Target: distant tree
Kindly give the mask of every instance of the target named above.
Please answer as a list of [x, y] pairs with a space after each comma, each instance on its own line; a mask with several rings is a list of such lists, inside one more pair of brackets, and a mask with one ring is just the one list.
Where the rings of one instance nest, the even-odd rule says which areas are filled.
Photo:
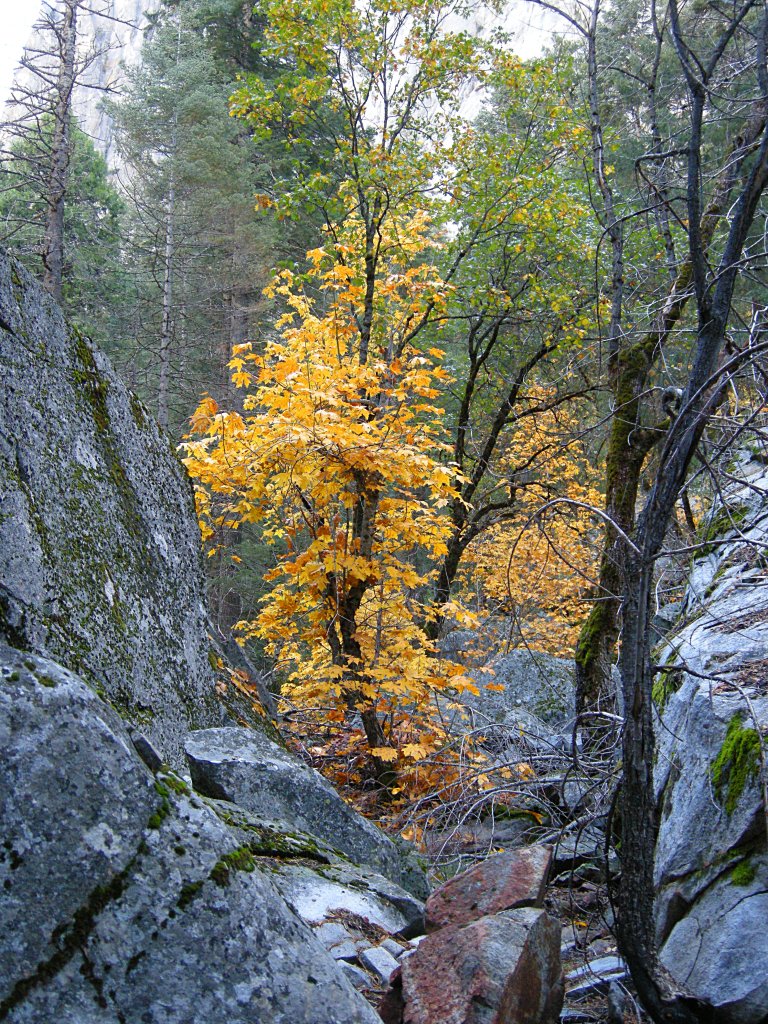
[[[25, 49], [11, 94], [9, 107], [13, 119], [2, 126], [0, 156], [3, 162], [7, 188], [21, 188], [35, 193], [35, 213], [42, 228], [38, 253], [43, 265], [43, 285], [57, 300], [62, 301], [65, 272], [65, 208], [72, 186], [71, 166], [73, 135], [72, 99], [75, 87], [83, 72], [96, 57], [97, 53], [83, 53], [78, 44], [78, 16], [86, 0], [44, 0], [41, 16], [34, 26], [36, 40]], [[107, 6], [104, 0], [96, 0], [88, 5], [89, 13], [107, 16]]]
[[[70, 176], [66, 202], [63, 207], [61, 265], [62, 273], [61, 301], [71, 318], [100, 344], [115, 347], [121, 332], [120, 320], [125, 304], [122, 297], [128, 281], [121, 251], [121, 232], [125, 206], [119, 194], [110, 182], [105, 161], [96, 151], [90, 139], [73, 124], [69, 128], [70, 150], [69, 162]], [[29, 151], [36, 153], [54, 128], [44, 119], [38, 137], [17, 139], [9, 156], [0, 165], [0, 239], [15, 252], [33, 274], [39, 271], [40, 254], [44, 246], [48, 203], [33, 179], [17, 173], [17, 164], [24, 165]]]
[[[230, 387], [227, 365], [233, 345], [240, 344], [258, 330], [258, 315], [265, 305], [262, 293], [274, 264], [304, 251], [311, 238], [301, 229], [255, 217], [256, 198], [273, 174], [274, 148], [267, 144], [255, 145], [246, 127], [229, 116], [228, 103], [237, 72], [258, 63], [259, 26], [244, 7], [229, 0], [184, 0], [165, 4], [155, 16], [138, 65], [126, 72], [126, 87], [119, 102], [110, 103], [119, 149], [126, 164], [125, 194], [131, 213], [127, 242], [141, 285], [142, 302], [137, 354], [142, 391], [157, 408], [159, 421], [178, 433], [204, 389], [220, 398]], [[291, 239], [301, 237], [298, 249]]]

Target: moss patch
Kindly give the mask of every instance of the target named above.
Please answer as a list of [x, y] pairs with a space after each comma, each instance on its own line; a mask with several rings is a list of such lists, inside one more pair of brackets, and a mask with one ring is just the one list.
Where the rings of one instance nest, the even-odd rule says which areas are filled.
[[188, 906], [199, 892], [204, 884], [204, 879], [187, 884], [182, 887], [177, 903], [177, 907], [182, 910]]
[[150, 817], [147, 824], [149, 828], [155, 829], [159, 829], [165, 819], [169, 816], [171, 808], [170, 799], [170, 790], [160, 782], [155, 782], [155, 790], [161, 798], [160, 806], [157, 809]]
[[680, 668], [673, 668], [671, 669], [664, 669], [659, 672], [657, 678], [652, 687], [652, 699], [657, 708], [660, 715], [663, 713], [670, 696], [679, 690], [682, 684], [683, 676], [682, 672]]
[[730, 874], [730, 880], [733, 885], [738, 886], [747, 886], [752, 883], [756, 875], [756, 870], [753, 864], [748, 859], [740, 862], [734, 867]]
[[704, 525], [696, 542], [703, 545], [696, 553], [696, 558], [701, 558], [717, 549], [719, 541], [732, 530], [740, 526], [745, 520], [749, 512], [749, 506], [744, 505], [740, 506], [724, 506]]
[[743, 727], [741, 716], [736, 715], [730, 721], [722, 747], [710, 770], [716, 796], [729, 815], [733, 813], [749, 779], [756, 777], [759, 771], [761, 741], [757, 730]]
[[225, 855], [219, 860], [211, 871], [209, 877], [218, 885], [223, 887], [229, 884], [231, 874], [235, 871], [254, 872], [256, 865], [251, 850], [246, 846], [242, 846]]

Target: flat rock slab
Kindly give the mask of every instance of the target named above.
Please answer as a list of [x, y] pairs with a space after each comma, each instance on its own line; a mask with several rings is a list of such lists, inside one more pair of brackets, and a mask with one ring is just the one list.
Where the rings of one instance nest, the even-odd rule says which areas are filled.
[[535, 845], [492, 856], [451, 879], [432, 893], [426, 904], [426, 931], [430, 932], [453, 925], [464, 925], [483, 917], [522, 906], [541, 906], [552, 861], [552, 847], [545, 845]]
[[341, 916], [367, 922], [383, 932], [393, 934], [406, 930], [423, 918], [423, 904], [388, 880], [371, 872], [364, 872], [351, 865], [330, 865], [320, 868], [285, 861], [273, 864], [273, 881], [286, 901], [300, 918], [311, 925], [318, 925]]
[[353, 810], [321, 775], [262, 734], [244, 728], [220, 728], [195, 731], [186, 740], [186, 752], [194, 787], [202, 794], [235, 803], [255, 814], [284, 821], [295, 829], [317, 836], [349, 857], [354, 863], [368, 865], [397, 883], [401, 880], [400, 857], [396, 846], [377, 827]]
[[725, 1024], [765, 1024], [768, 1014], [768, 855], [751, 857], [747, 864], [754, 877], [740, 884], [734, 884], [729, 872], [724, 873], [695, 903], [684, 918], [676, 924], [660, 952], [660, 960], [676, 979], [684, 979], [691, 991], [714, 1008], [714, 1019]]
[[402, 960], [380, 1007], [380, 1015], [387, 1024], [556, 1024], [563, 1001], [563, 985], [560, 958], [560, 925], [543, 911], [533, 908], [520, 908], [480, 919], [464, 927], [451, 927], [429, 935], [410, 956]]
[[0, 818], [3, 823], [0, 871], [0, 1019], [15, 1024], [191, 1024], [377, 1024], [378, 1018], [303, 922], [285, 904], [253, 852], [227, 823], [177, 776], [152, 776], [137, 754], [122, 721], [79, 678], [51, 661], [0, 646]]

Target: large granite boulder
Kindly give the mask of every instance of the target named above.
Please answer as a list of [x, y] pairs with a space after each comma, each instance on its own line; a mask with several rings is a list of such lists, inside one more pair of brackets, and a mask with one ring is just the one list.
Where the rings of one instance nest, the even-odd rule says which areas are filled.
[[166, 436], [115, 374], [105, 356], [64, 319], [59, 307], [19, 265], [0, 252], [0, 535], [0, 638], [18, 647], [50, 656], [79, 674], [145, 732], [166, 759], [181, 764], [183, 737], [189, 728], [222, 724], [222, 709], [215, 696], [205, 621], [200, 543], [189, 481]]
[[1, 646], [0, 655], [0, 812], [4, 824], [0, 860], [0, 1018], [18, 1024], [57, 1021], [68, 1024], [187, 1024], [191, 1021], [224, 1024], [373, 1024], [379, 1019], [312, 932], [287, 906], [271, 882], [272, 871], [281, 858], [326, 867], [327, 856], [298, 837], [281, 840], [237, 817], [231, 824], [172, 773], [153, 777], [136, 755], [121, 719], [76, 676], [51, 661]]
[[196, 790], [211, 797], [230, 801], [262, 817], [281, 822], [287, 830], [299, 830], [316, 836], [348, 856], [354, 863], [367, 865], [396, 882], [413, 887], [413, 878], [406, 877], [401, 866], [401, 851], [383, 832], [352, 809], [321, 775], [264, 735], [252, 730], [233, 727], [195, 731], [187, 738], [186, 749], [190, 773]]
[[[480, 691], [480, 696], [464, 695], [467, 705], [491, 723], [516, 725], [519, 713], [532, 715], [550, 727], [565, 728], [572, 722], [575, 706], [574, 666], [572, 661], [555, 657], [545, 653], [521, 649], [495, 656], [483, 669], [473, 671], [474, 680]], [[488, 684], [503, 686], [501, 690], [487, 689]]]
[[764, 1021], [768, 1004], [768, 935], [764, 925], [768, 908], [768, 847], [762, 750], [768, 730], [768, 603], [762, 561], [768, 536], [768, 474], [763, 464], [747, 460], [736, 468], [744, 482], [733, 484], [703, 526], [708, 547], [694, 563], [688, 590], [673, 628], [655, 654], [662, 667], [653, 689], [657, 710], [655, 784], [662, 815], [655, 857], [658, 933], [661, 961], [694, 996], [712, 1007], [714, 1016], [727, 1024], [757, 1024]]

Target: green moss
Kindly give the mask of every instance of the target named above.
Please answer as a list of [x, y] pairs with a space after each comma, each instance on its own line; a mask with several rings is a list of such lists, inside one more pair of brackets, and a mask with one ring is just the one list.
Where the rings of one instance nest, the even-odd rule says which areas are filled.
[[730, 880], [733, 885], [738, 886], [747, 886], [752, 883], [756, 875], [756, 870], [753, 864], [748, 860], [743, 860], [734, 867], [730, 874]]
[[740, 506], [722, 506], [715, 515], [703, 524], [697, 539], [697, 544], [702, 545], [696, 552], [696, 557], [701, 558], [716, 550], [723, 537], [735, 528], [741, 525], [747, 517], [749, 510], [749, 506], [744, 505]]
[[[284, 832], [261, 825], [257, 825], [223, 809], [215, 803], [211, 803], [212, 808], [224, 823], [243, 832], [248, 836], [247, 847], [253, 855], [263, 857], [274, 857], [280, 859], [308, 859], [327, 865], [330, 859], [321, 852], [317, 843], [309, 837], [299, 833]], [[341, 852], [334, 851], [342, 860], [349, 860]]]
[[184, 909], [191, 903], [204, 884], [204, 880], [200, 880], [186, 884], [182, 887], [177, 904], [178, 909]]
[[737, 715], [731, 718], [722, 747], [710, 770], [716, 796], [729, 815], [733, 813], [749, 779], [757, 776], [760, 766], [760, 755], [761, 741], [758, 732], [752, 728], [744, 728], [741, 717]]
[[39, 683], [44, 686], [50, 688], [55, 688], [57, 684], [55, 680], [51, 676], [44, 674], [36, 674], [36, 678]]
[[156, 810], [150, 817], [148, 821], [148, 827], [154, 829], [159, 829], [165, 819], [169, 816], [171, 808], [170, 799], [170, 790], [160, 782], [156, 780], [155, 785], [155, 790], [161, 798], [161, 802], [159, 806]]
[[141, 430], [143, 430], [146, 424], [147, 416], [144, 407], [136, 395], [132, 394], [130, 396], [130, 406], [132, 415], [137, 427]]
[[79, 390], [87, 399], [92, 409], [94, 420], [100, 432], [108, 431], [109, 424], [109, 417], [106, 400], [108, 388], [106, 383], [99, 373], [95, 363], [93, 353], [87, 341], [78, 329], [74, 325], [71, 329], [74, 337], [74, 345], [80, 366], [73, 370], [73, 379]]
[[682, 671], [678, 668], [664, 669], [659, 672], [657, 678], [652, 687], [652, 699], [657, 708], [660, 715], [663, 714], [666, 704], [670, 696], [679, 690], [683, 680], [683, 676]]
[[209, 877], [218, 885], [223, 887], [229, 884], [230, 876], [233, 871], [242, 871], [251, 872], [255, 870], [256, 865], [251, 851], [248, 846], [242, 846], [225, 855], [219, 860], [211, 871]]
[[174, 792], [179, 795], [189, 796], [191, 792], [189, 786], [179, 777], [175, 773], [169, 772], [163, 773], [163, 782]]
[[599, 649], [599, 642], [604, 626], [605, 613], [601, 605], [594, 605], [580, 633], [574, 657], [577, 664], [587, 675], [598, 657]]

